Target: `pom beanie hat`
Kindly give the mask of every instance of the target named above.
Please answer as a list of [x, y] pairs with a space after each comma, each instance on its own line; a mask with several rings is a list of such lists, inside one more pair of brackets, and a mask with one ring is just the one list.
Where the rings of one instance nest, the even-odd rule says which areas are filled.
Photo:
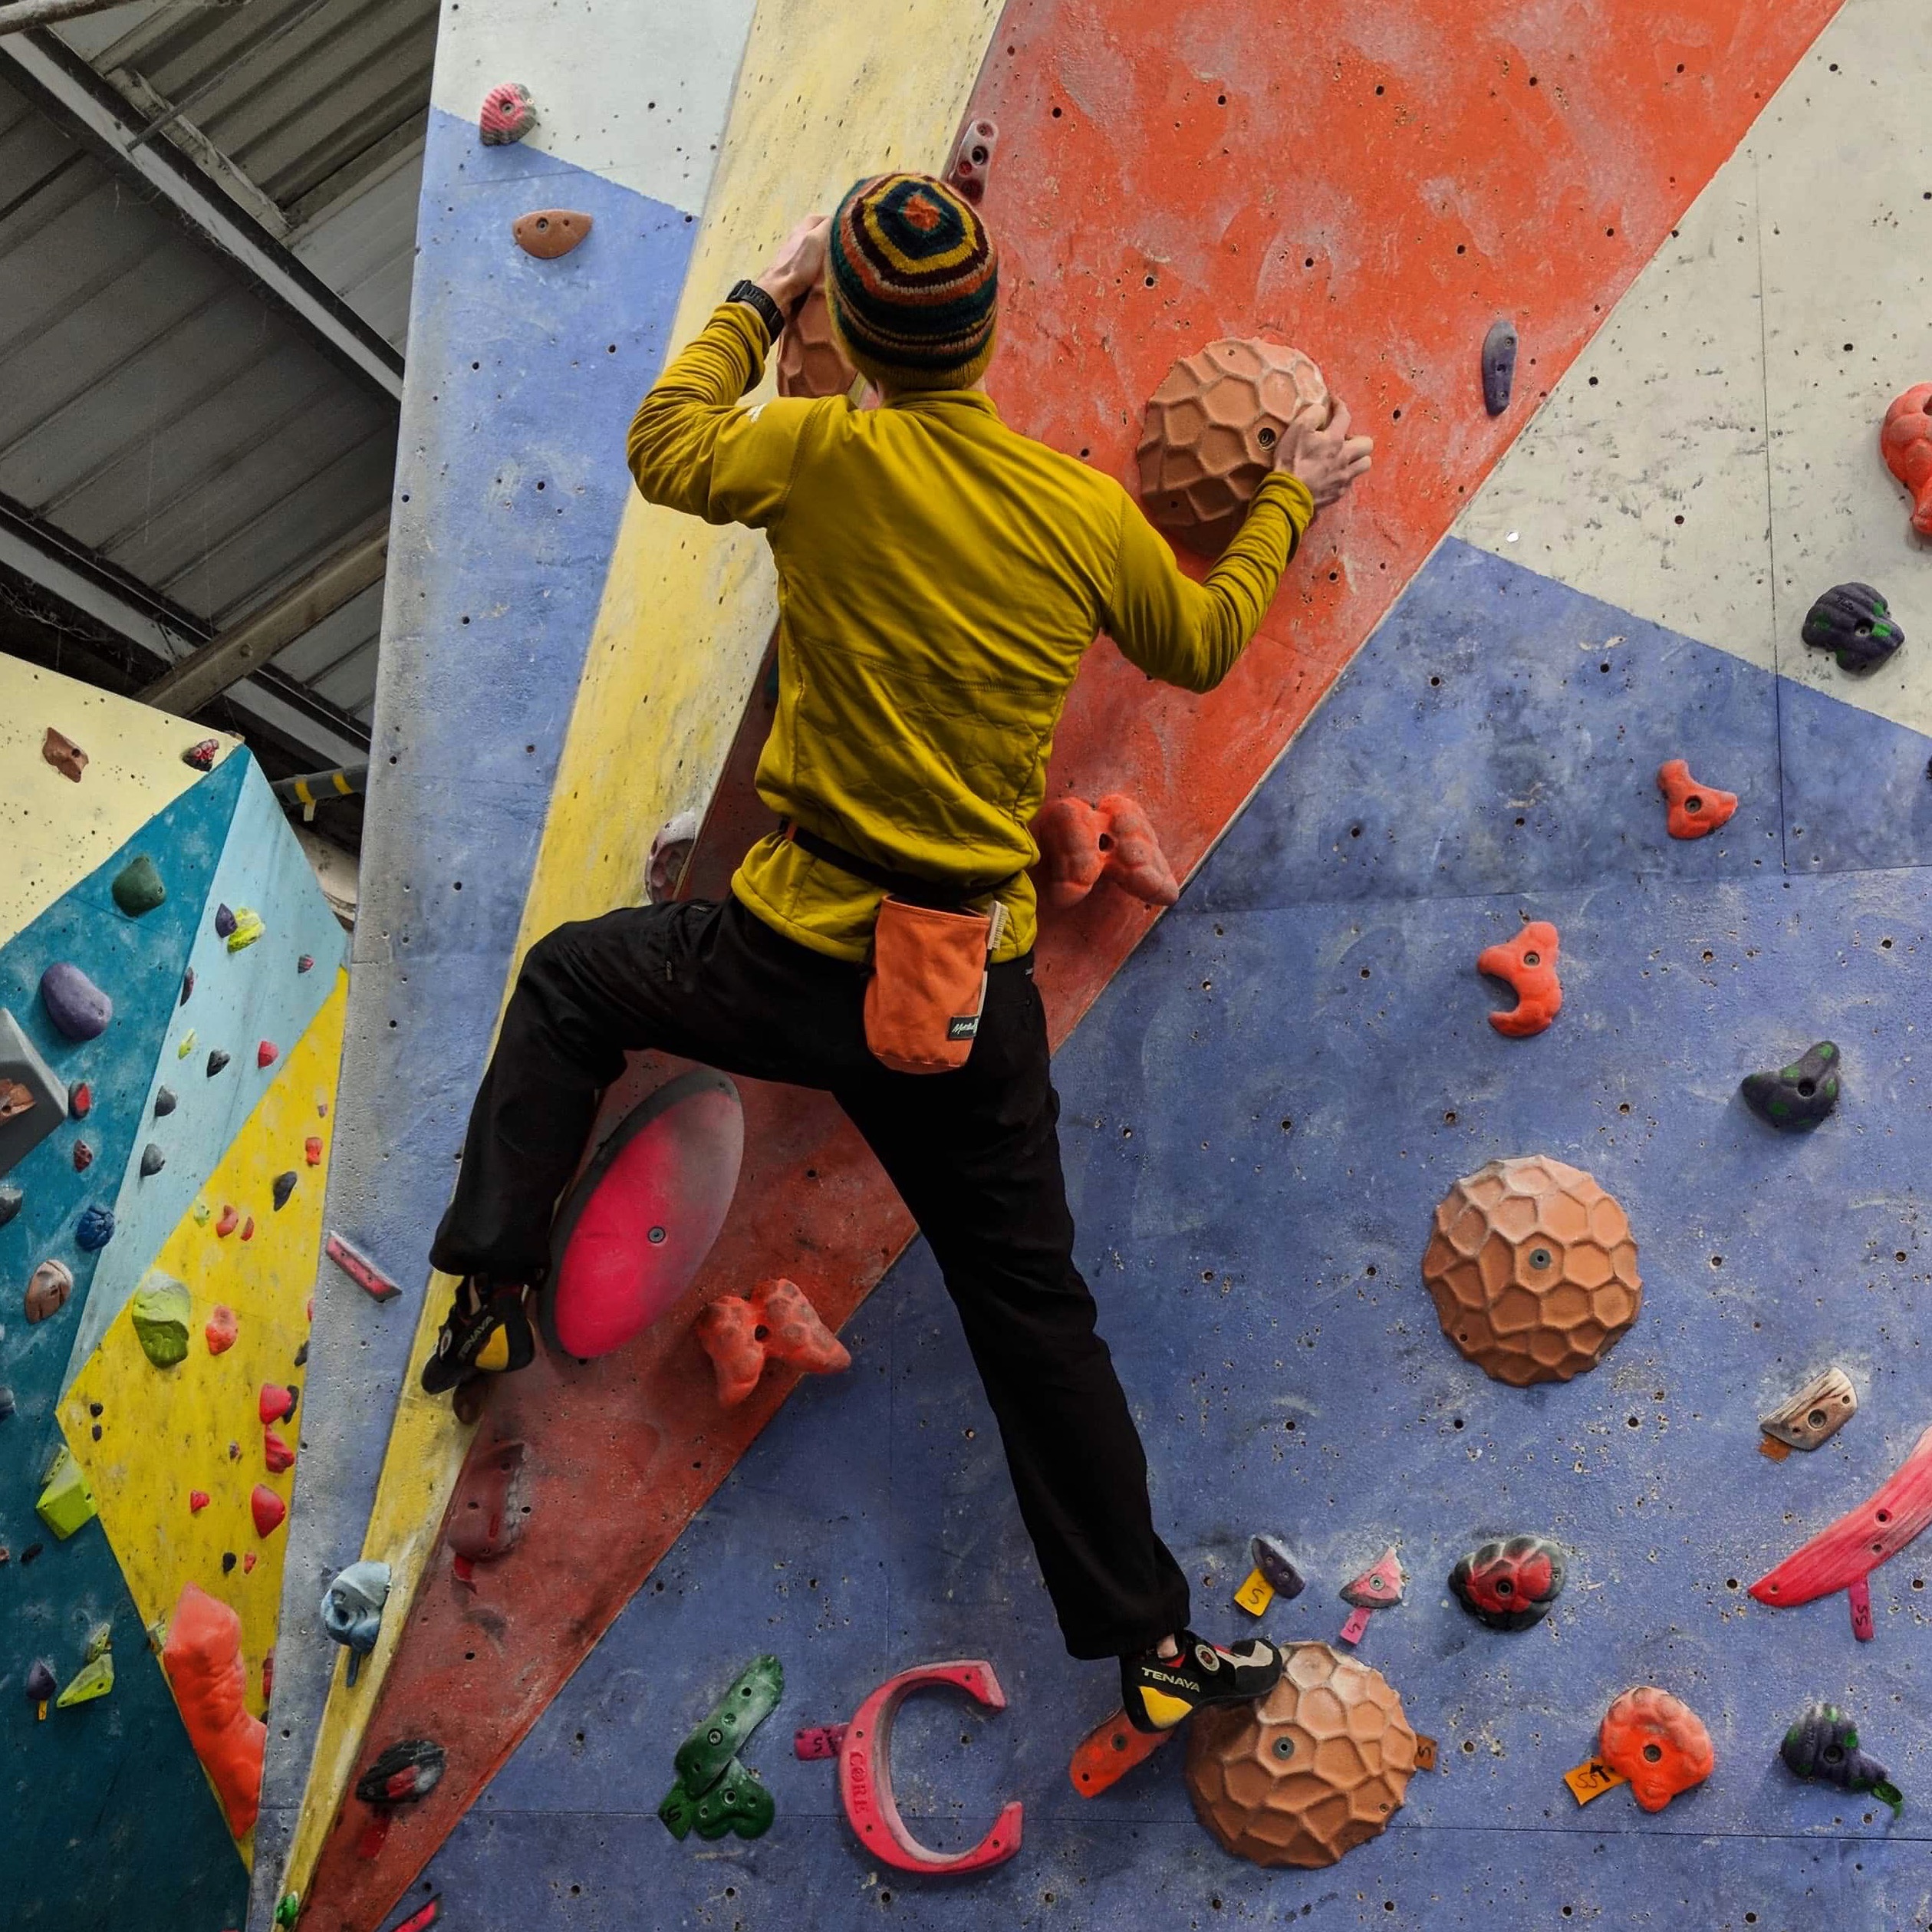
[[853, 364], [876, 383], [898, 389], [946, 390], [969, 387], [984, 372], [993, 351], [997, 295], [997, 255], [991, 239], [972, 205], [932, 176], [899, 172], [861, 180], [845, 196], [834, 219], [828, 243], [826, 288], [834, 325]]

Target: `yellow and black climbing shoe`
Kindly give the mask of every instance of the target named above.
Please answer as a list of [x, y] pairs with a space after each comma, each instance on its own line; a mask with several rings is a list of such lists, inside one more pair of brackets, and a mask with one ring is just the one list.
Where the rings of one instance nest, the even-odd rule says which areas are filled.
[[1280, 1678], [1284, 1660], [1278, 1647], [1262, 1639], [1252, 1639], [1231, 1647], [1214, 1647], [1190, 1632], [1182, 1632], [1177, 1655], [1168, 1658], [1151, 1651], [1121, 1659], [1123, 1705], [1130, 1721], [1139, 1731], [1156, 1733], [1170, 1730], [1203, 1707], [1248, 1703], [1269, 1694]]
[[532, 1289], [521, 1284], [495, 1285], [470, 1275], [459, 1283], [438, 1337], [436, 1349], [424, 1366], [420, 1380], [423, 1390], [431, 1394], [445, 1394], [475, 1374], [515, 1371], [525, 1367], [534, 1359], [535, 1341], [530, 1317]]

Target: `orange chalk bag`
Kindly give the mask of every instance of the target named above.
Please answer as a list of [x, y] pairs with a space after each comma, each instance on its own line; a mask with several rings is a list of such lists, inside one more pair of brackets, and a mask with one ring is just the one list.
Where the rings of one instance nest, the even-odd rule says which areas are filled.
[[788, 822], [784, 834], [811, 854], [886, 890], [878, 911], [864, 1002], [864, 1022], [867, 1047], [880, 1063], [897, 1071], [915, 1075], [943, 1074], [966, 1065], [979, 1034], [992, 955], [1005, 929], [1006, 907], [996, 897], [989, 912], [971, 910], [971, 902], [999, 892], [1009, 880], [967, 890], [944, 887], [876, 866]]

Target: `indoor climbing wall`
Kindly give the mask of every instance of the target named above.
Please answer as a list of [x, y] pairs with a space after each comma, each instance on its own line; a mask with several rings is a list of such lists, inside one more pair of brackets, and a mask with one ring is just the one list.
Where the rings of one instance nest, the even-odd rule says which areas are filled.
[[[1102, 1796], [1083, 1797], [1068, 1763], [1116, 1696], [1106, 1670], [1064, 1658], [1006, 1486], [991, 1421], [928, 1258], [828, 1108], [742, 1082], [747, 1132], [739, 1206], [693, 1291], [622, 1354], [583, 1368], [543, 1360], [459, 1430], [439, 1404], [389, 1406], [441, 1300], [425, 1290], [429, 1237], [483, 1042], [517, 949], [557, 922], [640, 897], [653, 834], [703, 805], [742, 718], [772, 617], [762, 553], [741, 534], [686, 526], [625, 501], [616, 450], [636, 367], [584, 495], [608, 506], [579, 569], [548, 534], [542, 390], [508, 364], [459, 412], [445, 399], [491, 367], [447, 317], [500, 272], [426, 280], [400, 512], [452, 534], [406, 592], [393, 585], [384, 729], [395, 736], [370, 806], [397, 843], [391, 917], [364, 915], [345, 1135], [331, 1219], [403, 1286], [379, 1306], [345, 1276], [318, 1304], [324, 1358], [358, 1364], [327, 1464], [311, 1451], [293, 1526], [314, 1570], [289, 1603], [357, 1552], [391, 1561], [408, 1592], [354, 1692], [318, 1642], [278, 1710], [271, 1802], [288, 1808], [302, 1924], [374, 1930], [439, 1897], [479, 1921], [1170, 1924], [1221, 1910], [1337, 1924], [1489, 1924], [1499, 1908], [1602, 1923], [1879, 1922], [1932, 1917], [1932, 1877], [1881, 1802], [1805, 1789], [1776, 1763], [1784, 1728], [1815, 1700], [1851, 1711], [1909, 1801], [1922, 1772], [1912, 1558], [1873, 1581], [1874, 1637], [1855, 1639], [1842, 1605], [1772, 1611], [1746, 1588], [1905, 1458], [1932, 1409], [1910, 1306], [1926, 1130], [1909, 1056], [1911, 964], [1927, 940], [1913, 646], [1856, 683], [1797, 632], [1819, 591], [1847, 578], [1884, 587], [1909, 634], [1922, 555], [1877, 454], [1890, 398], [1931, 370], [1911, 225], [1932, 216], [1889, 133], [1908, 120], [1916, 42], [1898, 0], [1512, 13], [1473, 26], [1436, 4], [1298, 10], [1293, 38], [1257, 38], [1250, 9], [1012, 3], [922, 37], [778, 5], [749, 10], [716, 171], [656, 354], [850, 176], [897, 159], [939, 167], [963, 124], [997, 127], [984, 208], [1005, 251], [1003, 347], [992, 378], [1009, 420], [1128, 481], [1147, 400], [1177, 359], [1232, 334], [1302, 348], [1379, 441], [1374, 476], [1317, 525], [1259, 640], [1226, 686], [1205, 701], [1151, 690], [1098, 647], [1058, 739], [1053, 790], [1088, 801], [1127, 795], [1177, 871], [1193, 875], [1160, 922], [1105, 882], [1045, 930], [1081, 1259], [1146, 1434], [1160, 1517], [1214, 1633], [1248, 1627], [1249, 1536], [1284, 1539], [1309, 1586], [1259, 1622], [1281, 1638], [1335, 1644], [1348, 1618], [1365, 1670], [1307, 1667], [1260, 1737], [1170, 1746]], [[568, 256], [526, 269], [506, 238], [539, 202], [523, 147], [485, 148], [472, 120], [505, 41], [461, 67], [425, 259], [455, 246], [555, 281], [504, 281], [548, 354], [594, 359], [607, 222]], [[798, 1726], [845, 1723], [892, 1672], [936, 1659], [987, 1659], [1008, 1705], [924, 1696], [898, 1717], [895, 1786], [907, 1821], [932, 1847], [1020, 1849], [978, 1875], [906, 1875], [843, 1817], [837, 1766], [793, 1754]], [[1493, 1162], [1541, 1156], [1539, 1206], [1498, 1210], [1512, 1267], [1561, 1267], [1547, 1322], [1496, 1289], [1488, 1342], [1450, 1334], [1422, 1264], [1438, 1204]], [[788, 1371], [727, 1410], [693, 1320], [719, 1295], [789, 1272], [852, 1357], [798, 1385]], [[1652, 1684], [1708, 1727], [1715, 1769], [1654, 1818], [1599, 1776], [1586, 1810], [1563, 1775], [1590, 1763], [1611, 1700]], [[1263, 1870], [1239, 1809], [1280, 1756], [1272, 1738], [1315, 1743], [1331, 1707], [1374, 1729], [1321, 1772], [1370, 1809], [1346, 1832], [1311, 1808], [1299, 1832], [1340, 1873]], [[1451, 1570], [1480, 1545], [1522, 1534], [1560, 1552], [1566, 1585], [1545, 1618], [1497, 1631], [1465, 1613]], [[1779, 1136], [1743, 1108], [1738, 1082], [1818, 1038], [1842, 1048], [1846, 1098], [1809, 1138]], [[1545, 1033], [1508, 1037], [1489, 948], [1559, 934], [1563, 1008]], [[1859, 1413], [1816, 1453], [1758, 1453], [1759, 1420], [1833, 1362], [1858, 1392]], [[769, 1832], [663, 1839], [644, 1813], [775, 1801]], [[439, 1780], [399, 1805], [344, 1793], [411, 1739], [435, 1746]], [[1689, 771], [1736, 815], [1698, 841], [1673, 839], [1660, 765]], [[721, 1699], [776, 1710], [722, 1766], [706, 1756], [704, 1720]], [[1486, 413], [1477, 351], [1493, 322], [1519, 337], [1514, 397]], [[1571, 1381], [1513, 1387], [1463, 1354], [1570, 1367], [1625, 1328], [1603, 1364]], [[522, 775], [515, 811], [492, 828], [490, 760]], [[548, 703], [518, 750], [489, 704]], [[606, 1108], [607, 1123], [671, 1070], [641, 1061]], [[1842, 282], [1815, 272], [1841, 229], [1864, 250]], [[495, 643], [516, 674], [472, 680], [468, 653]], [[458, 73], [461, 15], [446, 21], [443, 75]], [[683, 43], [654, 48], [653, 77], [676, 73]]]
[[[239, 1926], [245, 1907], [264, 1713], [276, 1644], [285, 1515], [301, 1421], [265, 1427], [266, 1392], [300, 1403], [346, 987], [346, 943], [262, 773], [245, 750], [161, 713], [0, 657], [0, 813], [9, 861], [0, 889], [0, 1591], [9, 1783], [0, 1841], [12, 1924], [54, 1926], [114, 1920], [186, 1927]], [[206, 1643], [159, 1654], [197, 1591]]]

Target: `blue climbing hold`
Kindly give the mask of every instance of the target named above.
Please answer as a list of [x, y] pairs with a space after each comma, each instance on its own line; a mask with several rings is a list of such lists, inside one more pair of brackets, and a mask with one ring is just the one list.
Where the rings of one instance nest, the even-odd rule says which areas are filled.
[[112, 1210], [97, 1204], [84, 1208], [77, 1221], [74, 1237], [76, 1245], [84, 1252], [95, 1252], [105, 1246], [113, 1236], [116, 1221]]

